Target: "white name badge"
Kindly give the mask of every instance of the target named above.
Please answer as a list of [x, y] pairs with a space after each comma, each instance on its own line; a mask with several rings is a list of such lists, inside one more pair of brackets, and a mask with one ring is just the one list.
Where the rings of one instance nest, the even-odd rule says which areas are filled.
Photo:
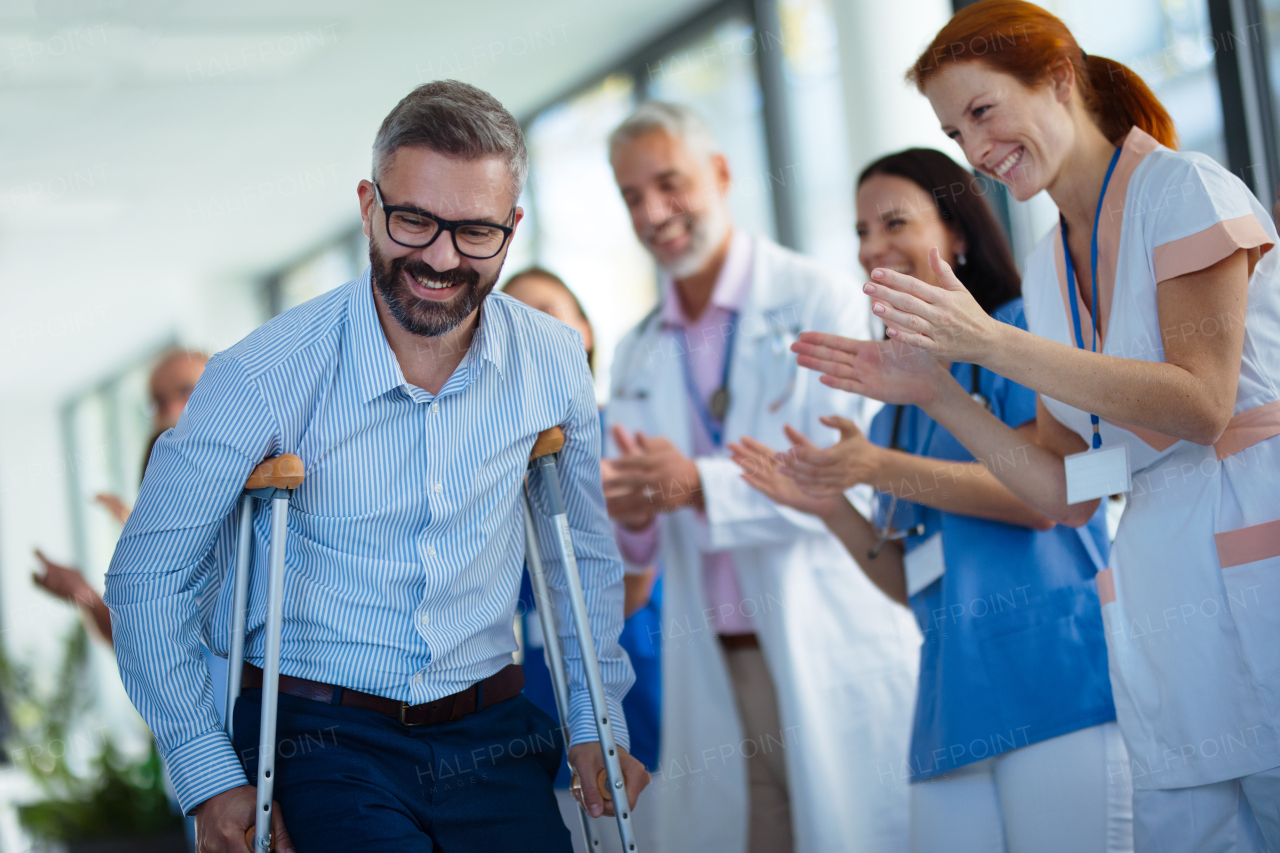
[[1130, 492], [1132, 487], [1129, 457], [1127, 445], [1123, 444], [1104, 449], [1093, 449], [1064, 457], [1068, 505], [1118, 494]]
[[945, 564], [942, 543], [942, 535], [939, 531], [903, 555], [908, 598], [913, 596], [930, 585], [945, 573]]

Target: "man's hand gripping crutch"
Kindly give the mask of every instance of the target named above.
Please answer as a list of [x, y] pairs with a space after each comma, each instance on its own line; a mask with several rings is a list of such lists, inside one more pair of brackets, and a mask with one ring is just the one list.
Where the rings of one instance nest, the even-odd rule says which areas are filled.
[[[531, 452], [530, 470], [540, 473], [555, 533], [554, 553], [558, 554], [565, 573], [569, 607], [579, 645], [599, 741], [574, 745], [568, 750], [568, 761], [573, 774], [573, 792], [582, 807], [582, 821], [588, 849], [599, 849], [586, 816], [615, 815], [624, 852], [631, 853], [637, 850], [631, 813], [640, 791], [649, 783], [649, 774], [641, 764], [616, 745], [574, 551], [557, 466], [557, 455], [564, 443], [564, 434], [558, 426], [541, 432]], [[555, 611], [542, 560], [543, 550], [538, 539], [529, 487], [526, 483], [524, 499], [527, 562], [544, 639], [544, 650], [551, 675], [562, 728], [568, 744], [569, 686], [557, 629]], [[626, 797], [616, 797], [614, 792], [626, 792]]]

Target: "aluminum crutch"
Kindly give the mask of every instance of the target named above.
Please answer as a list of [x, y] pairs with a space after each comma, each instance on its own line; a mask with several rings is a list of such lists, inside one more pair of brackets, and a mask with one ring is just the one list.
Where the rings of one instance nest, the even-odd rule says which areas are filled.
[[272, 850], [271, 825], [273, 797], [275, 744], [282, 620], [285, 553], [288, 505], [293, 490], [303, 483], [304, 467], [300, 458], [291, 453], [267, 459], [256, 468], [246, 482], [240, 507], [233, 595], [233, 625], [230, 646], [225, 722], [228, 736], [233, 736], [233, 707], [240, 691], [247, 620], [248, 589], [252, 548], [252, 512], [254, 499], [269, 501], [271, 508], [263, 671], [263, 678], [258, 755], [257, 796], [254, 828], [246, 833], [246, 841], [254, 852]]
[[[525, 528], [526, 558], [543, 640], [544, 659], [552, 678], [553, 690], [564, 743], [568, 744], [570, 737], [568, 722], [569, 706], [567, 675], [559, 640], [557, 620], [546, 579], [527, 488], [523, 493], [522, 506]], [[579, 803], [578, 813], [587, 851], [597, 851], [600, 846], [589, 816]], [[549, 452], [548, 443], [553, 436], [544, 441], [544, 432], [536, 441], [530, 457], [530, 468], [537, 457]]]
[[[557, 426], [540, 433], [531, 452], [530, 469], [540, 472], [556, 536], [556, 544], [564, 570], [571, 614], [579, 644], [593, 712], [606, 767], [609, 791], [612, 798], [624, 853], [633, 853], [637, 850], [627, 795], [609, 715], [593, 637], [590, 627], [582, 585], [576, 562], [557, 465], [557, 458], [564, 441], [563, 431]], [[554, 607], [544, 573], [532, 510], [533, 503], [527, 481], [524, 495], [528, 566], [544, 636], [544, 648], [553, 678], [561, 721], [567, 736], [569, 690], [558, 633], [555, 628]], [[589, 850], [598, 849], [598, 841], [594, 838], [585, 812], [580, 807]]]

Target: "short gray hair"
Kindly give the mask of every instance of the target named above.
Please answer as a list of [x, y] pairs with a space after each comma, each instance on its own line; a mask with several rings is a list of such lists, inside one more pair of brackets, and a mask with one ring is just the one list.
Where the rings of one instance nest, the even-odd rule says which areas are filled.
[[421, 147], [465, 159], [477, 159], [494, 156], [505, 159], [510, 173], [513, 199], [519, 198], [528, 174], [528, 154], [520, 125], [501, 103], [481, 89], [456, 80], [442, 80], [420, 85], [402, 99], [384, 120], [374, 141], [372, 170], [373, 180], [378, 181], [392, 154], [401, 147]]
[[660, 101], [648, 101], [641, 105], [610, 134], [608, 141], [608, 152], [611, 160], [618, 148], [652, 131], [661, 130], [674, 138], [679, 139], [696, 152], [708, 155], [719, 152], [720, 147], [713, 133], [699, 114], [691, 108], [682, 104]]

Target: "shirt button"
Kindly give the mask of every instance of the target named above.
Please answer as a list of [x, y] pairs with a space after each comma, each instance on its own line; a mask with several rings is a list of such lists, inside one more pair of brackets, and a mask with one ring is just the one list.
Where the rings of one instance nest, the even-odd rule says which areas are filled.
[[424, 628], [428, 627], [430, 620], [429, 616], [426, 612], [420, 613], [419, 619], [420, 625]]
[[442, 484], [438, 482], [434, 484], [433, 489], [435, 493], [441, 493], [443, 490]]
[[439, 409], [439, 403], [434, 401], [431, 405], [431, 412], [436, 413]]
[[421, 685], [424, 679], [422, 673], [417, 673], [413, 676], [412, 680], [415, 685]]
[[436, 551], [433, 546], [427, 546], [426, 552], [428, 557], [436, 557]]

